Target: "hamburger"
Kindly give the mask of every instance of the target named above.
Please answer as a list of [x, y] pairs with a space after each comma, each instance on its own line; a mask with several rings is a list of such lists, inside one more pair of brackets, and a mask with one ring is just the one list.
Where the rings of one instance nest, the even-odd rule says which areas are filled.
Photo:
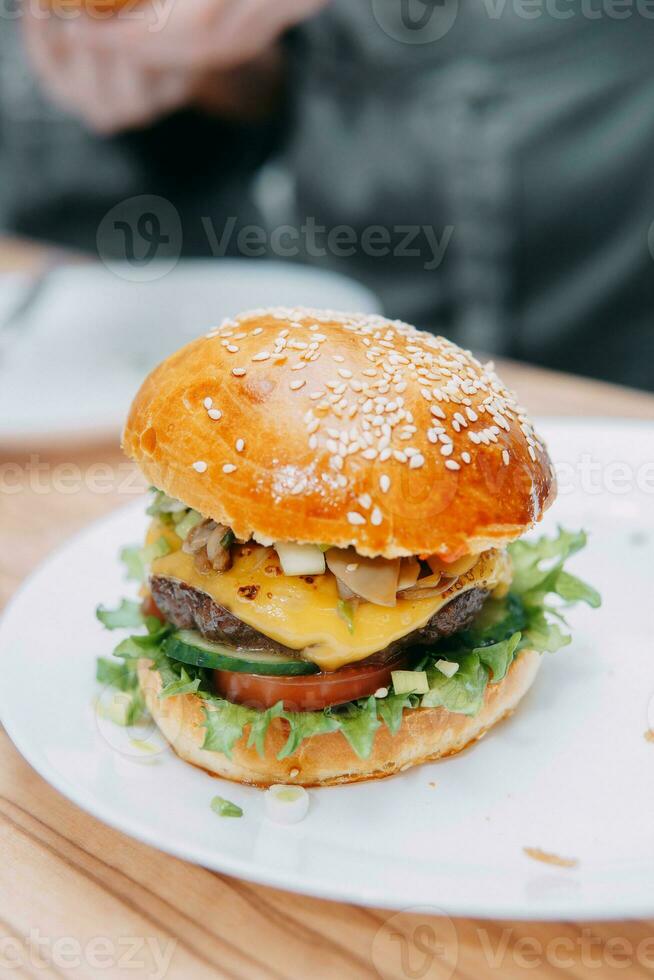
[[142, 579], [140, 603], [124, 601], [117, 611], [99, 607], [98, 616], [109, 627], [141, 627], [116, 648], [117, 660], [100, 660], [97, 678], [129, 693], [128, 723], [147, 710], [179, 757], [222, 777], [263, 786], [283, 782], [321, 786], [384, 776], [460, 751], [513, 711], [536, 677], [542, 653], [568, 643], [552, 601], [600, 603], [594, 590], [563, 569], [563, 562], [586, 542], [583, 532], [525, 541], [522, 537], [542, 516], [557, 495], [554, 471], [546, 448], [525, 413], [491, 368], [449, 341], [378, 316], [303, 309], [270, 309], [239, 314], [178, 351], [151, 372], [133, 401], [122, 444], [153, 487], [145, 543], [122, 553], [132, 576]]

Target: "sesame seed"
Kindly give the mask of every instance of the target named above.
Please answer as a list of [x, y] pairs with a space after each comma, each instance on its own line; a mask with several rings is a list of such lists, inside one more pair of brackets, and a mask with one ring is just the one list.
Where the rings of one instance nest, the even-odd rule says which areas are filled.
[[423, 466], [425, 461], [424, 457], [421, 453], [417, 453], [412, 455], [410, 459], [409, 464], [410, 469], [415, 469]]
[[448, 469], [453, 470], [460, 470], [460, 464], [456, 461], [452, 459], [446, 459], [445, 465]]
[[510, 461], [510, 455], [507, 449], [503, 449], [502, 454], [502, 458], [504, 465], [509, 465]]
[[232, 374], [237, 377], [242, 377], [246, 375], [246, 369], [242, 367], [237, 367], [232, 369]]
[[213, 403], [213, 399], [210, 397], [206, 397], [203, 402], [204, 408], [208, 410], [212, 408]]
[[211, 408], [208, 412], [208, 416], [213, 420], [218, 420], [222, 417], [222, 413], [220, 409]]
[[381, 511], [378, 507], [375, 507], [372, 512], [370, 520], [374, 526], [378, 526], [382, 523], [383, 517]]
[[346, 565], [346, 570], [349, 572], [354, 572], [358, 569], [359, 565], [358, 563], [350, 563]]
[[465, 451], [464, 450], [461, 454], [462, 461], [463, 460], [468, 465], [471, 461], [471, 457], [469, 452]]
[[358, 502], [363, 509], [367, 510], [372, 506], [372, 501], [370, 495], [366, 493], [358, 497]]
[[362, 525], [366, 523], [366, 520], [364, 516], [357, 512], [347, 512], [347, 518], [348, 522], [353, 525]]
[[251, 360], [254, 362], [260, 362], [269, 359], [270, 355], [269, 351], [262, 351], [252, 356]]
[[243, 452], [243, 451], [245, 447], [245, 442], [242, 438], [238, 438], [240, 439], [237, 439], [235, 444], [235, 448], [238, 453]]
[[298, 379], [290, 382], [289, 387], [291, 390], [298, 390], [306, 384], [305, 379]]
[[446, 443], [441, 445], [440, 451], [443, 456], [450, 456], [452, 453], [454, 448], [452, 443]]
[[205, 461], [200, 460], [193, 462], [192, 466], [195, 471], [199, 473], [203, 473], [207, 471], [208, 465]]
[[239, 351], [239, 347], [237, 345], [231, 344], [227, 344], [226, 346], [226, 350], [231, 353], [235, 353]]
[[379, 479], [379, 484], [380, 488], [383, 493], [387, 493], [391, 485], [391, 481], [387, 474], [382, 474]]
[[222, 471], [226, 474], [230, 474], [234, 472], [238, 468], [233, 464], [227, 463], [222, 466]]

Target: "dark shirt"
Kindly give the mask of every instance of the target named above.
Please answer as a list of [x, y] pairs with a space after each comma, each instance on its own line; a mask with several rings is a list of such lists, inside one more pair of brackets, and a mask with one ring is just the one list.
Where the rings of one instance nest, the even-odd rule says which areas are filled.
[[[654, 242], [654, 46], [654, 10], [591, 0], [539, 0], [521, 5], [519, 0], [432, 0], [433, 20], [424, 0], [337, 0], [302, 30], [295, 48], [295, 120], [291, 157], [296, 180], [297, 222], [311, 218], [323, 226], [351, 225], [358, 244], [354, 256], [328, 254], [315, 260], [357, 275], [381, 294], [387, 312], [445, 333], [463, 345], [527, 359], [546, 365], [654, 389], [654, 261], [647, 238]], [[423, 232], [411, 242], [420, 255], [401, 255], [399, 226], [430, 226], [445, 248], [439, 263]], [[397, 254], [373, 255], [362, 244], [366, 227], [384, 225]], [[410, 43], [425, 37], [439, 24], [445, 35], [428, 43]], [[399, 16], [404, 10], [419, 26], [404, 27]]]
[[[21, 43], [18, 19], [0, 24], [0, 231], [56, 242], [81, 250], [109, 255], [116, 246], [120, 255], [121, 237], [97, 238], [105, 214], [125, 201], [143, 195], [163, 197], [177, 211], [182, 232], [181, 255], [208, 256], [216, 251], [216, 238], [220, 239], [220, 254], [234, 254], [239, 226], [261, 220], [250, 193], [252, 176], [272, 149], [277, 126], [230, 123], [192, 111], [177, 112], [146, 128], [108, 137], [97, 135], [56, 107], [43, 95], [29, 65]], [[221, 232], [236, 218], [237, 224], [232, 234], [221, 239]], [[134, 206], [134, 221], [138, 218], [140, 206], [137, 199]]]

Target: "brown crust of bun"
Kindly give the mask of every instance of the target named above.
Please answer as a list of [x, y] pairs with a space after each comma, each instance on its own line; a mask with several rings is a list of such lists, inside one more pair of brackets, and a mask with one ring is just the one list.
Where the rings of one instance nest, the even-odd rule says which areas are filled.
[[315, 736], [302, 742], [297, 753], [280, 761], [276, 757], [287, 739], [287, 723], [282, 719], [274, 719], [269, 728], [263, 757], [246, 745], [248, 731], [234, 746], [231, 759], [219, 752], [208, 751], [201, 748], [204, 737], [202, 702], [197, 695], [181, 695], [160, 701], [157, 696], [162, 684], [158, 672], [149, 669], [150, 661], [142, 660], [139, 664], [139, 681], [149, 709], [157, 725], [180, 758], [213, 774], [238, 782], [264, 787], [272, 784], [293, 782], [305, 786], [323, 786], [386, 777], [411, 767], [457, 753], [484, 735], [489, 729], [514, 711], [518, 703], [530, 687], [540, 666], [541, 655], [533, 651], [523, 651], [500, 683], [487, 686], [484, 705], [475, 717], [452, 713], [442, 708], [419, 708], [405, 711], [402, 725], [397, 735], [391, 735], [384, 724], [378, 729], [370, 757], [362, 760], [354, 753], [341, 732]]
[[[156, 368], [143, 384], [131, 407], [122, 444], [152, 484], [233, 530], [240, 539], [288, 540], [355, 547], [361, 555], [439, 554], [447, 560], [507, 543], [532, 526], [555, 497], [555, 484], [550, 459], [523, 412], [491, 370], [448, 341], [380, 317], [300, 310], [247, 313], [187, 345]], [[223, 414], [212, 420], [205, 400]], [[450, 451], [440, 437], [452, 440]]]

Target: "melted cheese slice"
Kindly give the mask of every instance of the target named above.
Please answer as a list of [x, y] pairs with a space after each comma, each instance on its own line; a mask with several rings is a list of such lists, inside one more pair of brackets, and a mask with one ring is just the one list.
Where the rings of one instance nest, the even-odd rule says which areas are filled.
[[195, 566], [193, 557], [180, 550], [181, 542], [171, 529], [155, 521], [148, 534], [148, 544], [164, 535], [174, 551], [151, 562], [151, 574], [181, 581], [207, 594], [217, 603], [249, 625], [280, 643], [302, 652], [302, 656], [318, 665], [321, 670], [330, 671], [365, 658], [427, 623], [432, 616], [456, 596], [475, 587], [482, 587], [491, 590], [508, 586], [511, 576], [510, 560], [504, 551], [484, 552], [474, 567], [455, 582], [447, 592], [433, 598], [399, 599], [395, 608], [381, 607], [369, 602], [361, 603], [354, 612], [354, 629], [352, 633], [337, 611], [338, 597], [335, 578], [329, 573], [311, 577], [290, 577], [283, 575], [274, 549], [251, 544], [235, 547], [233, 567], [225, 572], [200, 573]]

